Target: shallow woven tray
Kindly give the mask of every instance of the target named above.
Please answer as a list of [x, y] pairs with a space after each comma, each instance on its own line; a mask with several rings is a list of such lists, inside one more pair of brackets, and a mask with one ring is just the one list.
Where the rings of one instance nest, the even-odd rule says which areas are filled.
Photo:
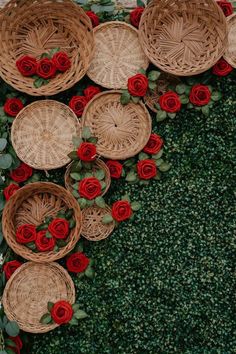
[[123, 22], [119, 22], [115, 21], [106, 23], [99, 26], [94, 29], [95, 43], [95, 52], [91, 64], [87, 73], [91, 80], [104, 87], [114, 89], [123, 89], [127, 87], [127, 82], [128, 78], [136, 74], [141, 68], [146, 69], [148, 66], [148, 60], [143, 51], [138, 38], [138, 31], [133, 27]]
[[115, 225], [115, 221], [108, 224], [103, 224], [102, 221], [103, 216], [108, 215], [106, 214], [111, 214], [111, 210], [107, 205], [106, 208], [102, 208], [95, 206], [94, 206], [83, 209], [82, 214], [82, 230], [81, 232], [83, 237], [84, 237], [90, 241], [99, 241], [105, 239], [111, 234], [114, 229]]
[[233, 67], [236, 68], [236, 14], [234, 14], [228, 17], [227, 16], [228, 35], [228, 45], [225, 52], [224, 57], [227, 62]]
[[23, 109], [14, 120], [11, 132], [11, 137], [13, 146], [19, 158], [27, 164], [36, 169], [46, 170], [58, 168], [63, 166], [70, 162], [68, 155], [73, 149], [72, 137], [79, 134], [79, 123], [77, 118], [73, 111], [65, 104], [51, 100], [44, 100], [34, 102]]
[[[80, 237], [82, 218], [80, 207], [74, 197], [64, 188], [53, 183], [41, 182], [31, 183], [23, 187], [19, 190], [10, 198], [5, 207], [3, 212], [2, 221], [3, 234], [10, 248], [17, 254], [28, 260], [36, 262], [51, 262], [63, 257], [73, 249]], [[16, 229], [23, 224], [32, 224], [38, 226], [44, 222], [45, 217], [50, 216], [55, 217], [60, 210], [64, 210], [67, 209], [74, 209], [74, 218], [77, 224], [70, 232], [67, 245], [59, 249], [59, 251], [55, 253], [54, 251], [46, 252], [40, 252], [36, 253], [16, 241]]]
[[224, 53], [227, 43], [227, 29], [225, 16], [220, 8], [214, 0], [152, 0], [143, 13], [139, 27], [139, 35], [141, 43], [146, 54], [152, 63], [164, 71], [177, 76], [187, 76], [199, 74], [211, 68], [220, 58]]
[[[94, 42], [91, 21], [82, 9], [70, 0], [11, 0], [1, 11], [2, 18], [0, 24], [0, 46], [1, 50], [0, 63], [0, 74], [5, 81], [16, 89], [35, 96], [46, 95], [53, 95], [71, 87], [84, 76], [88, 68], [93, 52]], [[36, 88], [34, 87], [32, 78], [28, 78], [21, 75], [16, 66], [16, 60], [23, 55], [30, 55], [39, 58], [43, 53], [48, 52], [52, 49], [58, 47], [69, 55], [72, 64], [70, 69], [64, 73], [59, 74], [46, 85]]]
[[49, 263], [51, 264], [41, 263], [27, 262], [15, 271], [14, 273], [8, 281], [4, 290], [3, 299], [4, 310], [9, 320], [16, 321], [18, 324], [21, 330], [32, 333], [45, 333], [59, 326], [56, 324], [45, 325], [40, 323], [40, 319], [44, 314], [48, 312], [47, 307], [47, 302], [52, 302], [54, 303], [60, 300], [65, 300], [72, 304], [75, 302], [75, 290], [73, 282], [66, 270], [56, 263]]
[[113, 91], [104, 92], [95, 96], [86, 107], [82, 117], [82, 126], [89, 126], [92, 132], [92, 134], [98, 138], [97, 149], [98, 154], [106, 158], [116, 160], [123, 160], [132, 157], [141, 151], [148, 141], [151, 133], [152, 125], [151, 118], [148, 111], [143, 103], [136, 104], [130, 103], [124, 106], [120, 103], [121, 91]]

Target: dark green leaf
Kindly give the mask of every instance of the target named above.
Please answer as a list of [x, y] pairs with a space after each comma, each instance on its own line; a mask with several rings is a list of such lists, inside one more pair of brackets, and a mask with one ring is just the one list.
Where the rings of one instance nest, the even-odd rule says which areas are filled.
[[186, 85], [184, 84], [178, 84], [176, 87], [176, 92], [181, 95], [185, 93], [186, 87]]
[[143, 1], [141, 0], [137, 0], [137, 7], [145, 7], [145, 5]]
[[34, 85], [35, 88], [40, 88], [44, 83], [44, 79], [39, 77], [36, 79], [35, 78]]
[[126, 90], [124, 90], [121, 95], [120, 101], [122, 105], [125, 105], [129, 103], [130, 101], [131, 96], [130, 95], [128, 91]]
[[3, 151], [7, 145], [7, 140], [4, 138], [0, 138], [0, 151]]
[[137, 174], [134, 172], [129, 172], [126, 177], [125, 180], [129, 182], [135, 182], [137, 179]]
[[140, 101], [140, 97], [136, 97], [132, 96], [131, 97], [132, 102], [136, 104]]
[[7, 153], [7, 154], [0, 155], [0, 169], [8, 169], [10, 168], [13, 161], [12, 157], [11, 155]]
[[150, 71], [148, 75], [148, 79], [152, 81], [157, 81], [160, 76], [161, 73], [158, 71]]
[[50, 50], [50, 55], [51, 57], [56, 53], [60, 51], [60, 47], [57, 47]]
[[213, 101], [217, 101], [221, 99], [222, 97], [222, 96], [221, 92], [215, 91], [213, 91], [211, 97], [211, 98]]
[[85, 274], [88, 278], [93, 279], [95, 275], [95, 272], [93, 268], [89, 267], [85, 270]]
[[42, 224], [38, 226], [37, 225], [36, 231], [46, 230], [48, 228], [48, 224], [47, 223], [43, 223], [45, 224]]
[[171, 165], [169, 163], [165, 162], [164, 162], [159, 166], [159, 170], [162, 172], [167, 172], [171, 167]]
[[162, 157], [163, 153], [163, 149], [161, 149], [157, 154], [153, 155], [152, 154], [152, 158], [156, 160]]
[[72, 151], [72, 152], [68, 154], [68, 157], [73, 160], [78, 160], [79, 159], [77, 153], [77, 151]]
[[72, 193], [75, 198], [79, 198], [80, 197], [79, 193], [75, 190], [73, 190]]
[[83, 127], [82, 132], [82, 138], [86, 140], [90, 138], [91, 138], [91, 131], [89, 127]]
[[65, 216], [68, 221], [74, 214], [74, 213], [73, 209], [69, 209], [68, 211], [67, 209]]
[[29, 242], [31, 243], [27, 243], [26, 246], [27, 247], [31, 250], [34, 251], [36, 250], [36, 246], [34, 242]]
[[155, 90], [157, 86], [157, 83], [152, 81], [149, 81], [148, 86], [150, 90]]
[[73, 143], [76, 149], [77, 148], [78, 148], [83, 141], [83, 139], [79, 137], [76, 137], [76, 136], [72, 138]]
[[52, 309], [54, 305], [54, 303], [50, 302], [48, 302], [47, 307], [49, 312], [51, 312]]
[[104, 201], [103, 197], [97, 197], [95, 200], [96, 205], [101, 208], [105, 208], [106, 206], [105, 199]]
[[140, 152], [138, 156], [139, 160], [145, 160], [149, 158], [149, 157], [150, 156], [145, 153], [141, 152], [141, 154]]
[[12, 337], [16, 337], [19, 334], [20, 330], [19, 326], [18, 326], [17, 322], [13, 321], [10, 321], [6, 324], [5, 329], [8, 335]]
[[176, 117], [176, 113], [169, 113], [168, 111], [168, 117], [172, 119], [174, 119]]
[[131, 207], [133, 211], [137, 211], [141, 208], [141, 204], [138, 202], [136, 201], [131, 203]]
[[72, 218], [69, 222], [69, 226], [71, 230], [72, 229], [75, 227], [76, 223], [77, 222], [73, 219]]
[[83, 209], [87, 206], [87, 200], [85, 198], [81, 198], [77, 200], [79, 201], [78, 202], [82, 210]]
[[70, 174], [71, 178], [77, 181], [80, 181], [82, 177], [80, 176], [82, 175], [76, 172], [74, 172]]
[[138, 72], [146, 76], [146, 69], [145, 71], [142, 67], [141, 70], [140, 68]]
[[109, 224], [114, 221], [112, 215], [108, 214], [106, 215], [104, 215], [102, 219], [102, 223], [105, 224]]
[[43, 315], [40, 320], [40, 323], [45, 324], [50, 324], [52, 322], [52, 318], [50, 314], [51, 313], [47, 313]]
[[120, 199], [123, 200], [130, 202], [131, 201], [129, 195], [127, 194], [125, 195]]
[[5, 339], [4, 343], [5, 345], [10, 346], [14, 348], [18, 346], [16, 344], [13, 340], [9, 339]]
[[78, 320], [74, 317], [73, 316], [69, 323], [71, 325], [78, 325]]
[[99, 180], [101, 181], [102, 180], [105, 178], [105, 173], [103, 169], [99, 169], [101, 170], [97, 170], [95, 173], [95, 177]]
[[168, 114], [164, 111], [161, 110], [157, 112], [156, 118], [157, 122], [160, 122], [166, 119], [167, 115]]
[[80, 309], [80, 305], [78, 304], [73, 304], [72, 307], [73, 311], [75, 312], [79, 310]]
[[81, 310], [77, 310], [74, 314], [75, 318], [79, 320], [83, 319], [89, 316], [87, 314], [85, 311]]
[[204, 106], [201, 108], [202, 112], [205, 116], [208, 116], [210, 112], [209, 106], [207, 105], [205, 106]]

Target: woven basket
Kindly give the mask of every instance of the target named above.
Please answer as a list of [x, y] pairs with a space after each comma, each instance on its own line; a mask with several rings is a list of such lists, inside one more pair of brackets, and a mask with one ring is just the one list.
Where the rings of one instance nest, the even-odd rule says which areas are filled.
[[[51, 262], [63, 257], [72, 250], [79, 239], [80, 235], [82, 220], [81, 211], [77, 202], [71, 194], [67, 190], [62, 187], [52, 183], [42, 182], [31, 183], [23, 187], [12, 196], [4, 208], [2, 220], [3, 234], [10, 248], [17, 254], [28, 260], [36, 262]], [[74, 209], [74, 217], [76, 224], [74, 228], [69, 233], [67, 246], [60, 248], [58, 252], [51, 251], [49, 252], [34, 252], [24, 245], [17, 242], [16, 239], [16, 229], [23, 224], [32, 224], [38, 226], [44, 222], [45, 217], [50, 216], [55, 217], [60, 210], [64, 210], [67, 209]]]
[[234, 14], [228, 17], [227, 16], [228, 35], [228, 45], [225, 52], [224, 57], [227, 62], [233, 67], [236, 68], [236, 14]]
[[47, 302], [52, 302], [54, 303], [61, 300], [65, 300], [72, 304], [75, 302], [75, 290], [73, 282], [66, 270], [56, 263], [41, 263], [27, 262], [17, 269], [8, 281], [4, 290], [3, 301], [4, 310], [9, 320], [17, 322], [21, 330], [32, 333], [45, 333], [59, 326], [56, 324], [51, 324], [45, 325], [40, 323], [40, 319], [44, 314], [48, 312], [47, 307]]
[[92, 134], [98, 138], [97, 149], [98, 154], [106, 158], [116, 160], [124, 160], [133, 156], [139, 153], [147, 143], [151, 134], [152, 124], [151, 118], [148, 111], [143, 103], [133, 104], [135, 103], [130, 103], [124, 106], [120, 103], [121, 91], [107, 91], [97, 95], [90, 101], [86, 107], [82, 117], [82, 126], [89, 126], [92, 132]]
[[106, 208], [102, 208], [95, 206], [94, 206], [83, 209], [82, 214], [82, 221], [83, 219], [82, 228], [82, 236], [90, 241], [99, 241], [107, 238], [113, 231], [115, 226], [115, 222], [114, 221], [108, 224], [103, 224], [102, 221], [103, 216], [104, 216], [111, 213], [111, 210], [107, 205]]
[[138, 38], [138, 31], [133, 27], [123, 22], [114, 22], [109, 22], [99, 26], [94, 29], [95, 43], [95, 53], [88, 71], [87, 73], [91, 80], [104, 87], [112, 89], [123, 89], [127, 87], [127, 82], [128, 78], [136, 74], [140, 68], [147, 69], [148, 65], [148, 60], [143, 51]]
[[177, 76], [187, 76], [199, 74], [211, 68], [220, 58], [224, 53], [227, 43], [227, 29], [225, 16], [220, 8], [214, 0], [152, 0], [146, 8], [142, 16], [139, 28], [140, 41], [146, 54], [152, 63], [164, 71]]
[[61, 167], [69, 163], [71, 159], [67, 156], [73, 149], [72, 137], [79, 134], [79, 123], [77, 118], [73, 111], [67, 106], [65, 104], [51, 100], [44, 100], [34, 102], [23, 109], [14, 120], [11, 132], [11, 137], [13, 146], [19, 158], [27, 164], [36, 169], [45, 170], [53, 169]]
[[[1, 50], [0, 63], [0, 74], [5, 81], [16, 89], [35, 96], [46, 95], [53, 95], [71, 87], [83, 77], [88, 69], [93, 52], [94, 42], [91, 21], [82, 9], [70, 0], [11, 0], [3, 9], [1, 13], [2, 16], [0, 24], [0, 46]], [[34, 79], [25, 77], [21, 75], [16, 66], [16, 60], [25, 54], [39, 58], [43, 53], [48, 52], [52, 49], [57, 47], [66, 52], [70, 58], [72, 64], [70, 69], [64, 73], [58, 74], [46, 85], [44, 85], [39, 88], [35, 88], [33, 83]]]

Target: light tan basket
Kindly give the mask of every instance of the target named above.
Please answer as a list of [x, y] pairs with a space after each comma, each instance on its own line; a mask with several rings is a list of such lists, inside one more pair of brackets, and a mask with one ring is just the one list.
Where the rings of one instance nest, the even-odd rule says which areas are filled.
[[87, 73], [91, 80], [104, 87], [112, 89], [126, 89], [128, 78], [136, 74], [142, 68], [147, 70], [148, 64], [148, 60], [144, 53], [139, 41], [138, 32], [134, 27], [123, 22], [108, 22], [99, 26], [94, 29], [95, 43], [95, 53], [88, 71]]
[[152, 63], [164, 71], [177, 76], [187, 76], [199, 74], [211, 68], [220, 58], [224, 53], [227, 43], [227, 29], [225, 16], [220, 8], [214, 0], [153, 0], [147, 6], [142, 16], [139, 28], [140, 40], [146, 54]]
[[[64, 257], [68, 253], [74, 248], [80, 237], [82, 218], [80, 207], [74, 197], [64, 188], [53, 183], [41, 182], [31, 183], [23, 187], [19, 190], [10, 198], [5, 207], [3, 212], [2, 223], [3, 233], [7, 243], [12, 250], [17, 254], [28, 260], [36, 262], [51, 262]], [[67, 209], [73, 209], [74, 211], [75, 227], [70, 232], [66, 246], [62, 247], [56, 252], [52, 251], [35, 253], [24, 245], [17, 242], [16, 239], [16, 231], [18, 227], [24, 224], [32, 224], [37, 226], [43, 223], [46, 217], [51, 216], [55, 218], [58, 212]]]
[[[12, 0], [1, 10], [0, 35], [0, 46], [1, 50], [0, 61], [0, 75], [5, 81], [16, 89], [35, 96], [46, 95], [53, 95], [71, 87], [83, 77], [88, 69], [93, 52], [94, 42], [91, 21], [82, 9], [70, 0]], [[35, 88], [33, 83], [35, 79], [25, 77], [21, 75], [16, 66], [16, 60], [25, 54], [39, 58], [43, 53], [48, 52], [52, 49], [57, 47], [66, 52], [70, 58], [72, 64], [70, 69], [64, 73], [58, 74], [46, 85], [44, 85], [39, 88]]]
[[236, 68], [236, 14], [234, 14], [228, 17], [227, 16], [228, 35], [228, 45], [225, 52], [224, 57], [224, 58], [232, 67]]
[[3, 301], [4, 310], [9, 320], [17, 322], [21, 330], [32, 333], [45, 333], [59, 326], [56, 324], [41, 324], [40, 320], [43, 315], [48, 312], [47, 305], [48, 301], [54, 303], [61, 300], [65, 300], [72, 304], [75, 302], [75, 290], [73, 282], [71, 278], [65, 269], [56, 263], [41, 263], [27, 262], [17, 269], [8, 281], [4, 290]]
[[45, 170], [53, 169], [61, 167], [69, 163], [71, 159], [67, 156], [73, 149], [72, 137], [79, 135], [79, 122], [74, 112], [69, 107], [62, 103], [51, 100], [43, 100], [41, 101], [36, 101], [26, 107], [18, 114], [13, 123], [11, 133], [11, 138], [13, 146], [19, 158], [27, 164], [36, 169]]
[[111, 91], [107, 91], [97, 95], [90, 101], [86, 107], [82, 117], [82, 126], [89, 126], [92, 132], [92, 134], [98, 138], [97, 149], [98, 154], [106, 158], [116, 160], [124, 160], [138, 154], [148, 142], [151, 133], [152, 125], [152, 121], [148, 111], [143, 103], [135, 104], [131, 102], [125, 106], [120, 103], [121, 92], [113, 90]]
[[111, 210], [107, 205], [106, 208], [101, 208], [96, 206], [92, 206], [87, 208], [83, 209], [82, 214], [82, 219], [83, 221], [82, 226], [82, 230], [81, 232], [83, 237], [84, 237], [90, 241], [99, 241], [107, 238], [113, 231], [115, 226], [115, 222], [114, 221], [108, 224], [104, 224], [102, 223], [102, 219], [105, 215], [110, 214], [111, 214]]

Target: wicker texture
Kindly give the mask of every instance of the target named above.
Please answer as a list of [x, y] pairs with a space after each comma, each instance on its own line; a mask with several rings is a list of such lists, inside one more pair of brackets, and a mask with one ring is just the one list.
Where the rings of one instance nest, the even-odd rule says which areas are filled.
[[34, 102], [23, 109], [14, 120], [11, 132], [11, 137], [13, 146], [19, 158], [27, 164], [36, 169], [47, 170], [62, 167], [70, 162], [68, 155], [73, 149], [72, 137], [79, 134], [79, 123], [77, 118], [73, 111], [67, 106], [65, 104], [51, 100], [44, 100]]
[[[42, 182], [38, 182], [29, 184], [23, 187], [14, 194], [7, 203], [3, 211], [2, 224], [4, 237], [10, 248], [17, 254], [28, 260], [36, 262], [50, 262], [62, 258], [73, 249], [80, 237], [82, 218], [80, 207], [75, 199], [67, 190], [62, 187], [52, 183]], [[60, 248], [58, 252], [51, 251], [49, 252], [40, 252], [36, 253], [16, 241], [16, 229], [23, 224], [32, 224], [38, 226], [44, 222], [45, 217], [50, 216], [55, 217], [60, 210], [73, 209], [76, 223], [75, 227], [70, 232], [68, 238], [68, 242], [65, 247]]]
[[[35, 96], [46, 95], [53, 95], [71, 87], [83, 77], [88, 69], [93, 52], [94, 42], [91, 22], [82, 9], [70, 0], [12, 0], [2, 9], [2, 16], [0, 26], [0, 45], [1, 49], [0, 64], [0, 74], [5, 81], [16, 89]], [[16, 60], [23, 55], [30, 55], [39, 58], [43, 53], [48, 52], [52, 49], [58, 47], [69, 55], [72, 64], [70, 69], [64, 73], [59, 74], [46, 85], [36, 89], [33, 84], [34, 79], [22, 76], [16, 67]]]
[[6, 285], [3, 296], [4, 311], [9, 319], [17, 322], [21, 330], [32, 333], [45, 333], [59, 326], [56, 324], [51, 324], [45, 325], [40, 323], [40, 319], [47, 311], [47, 304], [49, 301], [54, 303], [60, 300], [65, 300], [72, 304], [75, 302], [75, 290], [73, 282], [66, 270], [56, 263], [49, 263], [51, 264], [41, 263], [27, 262], [15, 271]]
[[148, 66], [148, 60], [143, 51], [138, 38], [138, 31], [133, 27], [123, 22], [108, 22], [95, 28], [94, 32], [95, 40], [95, 53], [87, 74], [96, 83], [104, 87], [114, 89], [123, 89], [127, 87], [127, 82], [128, 78], [136, 74], [140, 68], [146, 69]]
[[227, 16], [228, 35], [228, 45], [225, 52], [224, 57], [227, 62], [233, 67], [236, 68], [236, 14], [234, 14], [228, 17]]
[[187, 76], [199, 74], [211, 68], [219, 59], [224, 53], [227, 42], [227, 29], [225, 16], [219, 6], [212, 0], [152, 0], [146, 8], [142, 16], [139, 28], [140, 40], [146, 54], [152, 63], [164, 71], [177, 76]]
[[98, 154], [106, 158], [116, 160], [123, 160], [132, 157], [141, 151], [148, 141], [151, 133], [152, 123], [149, 113], [143, 103], [135, 104], [130, 102], [130, 103], [124, 106], [120, 103], [121, 91], [106, 91], [94, 97], [86, 107], [82, 117], [82, 126], [89, 126], [92, 132], [92, 134], [98, 138], [97, 149]]
[[107, 205], [105, 208], [101, 208], [96, 206], [94, 206], [83, 209], [82, 214], [82, 219], [83, 221], [82, 226], [82, 230], [81, 232], [83, 237], [84, 237], [90, 241], [99, 241], [105, 239], [111, 234], [114, 229], [115, 225], [114, 221], [108, 224], [103, 224], [102, 221], [103, 216], [108, 215], [106, 214], [111, 214], [111, 210]]

